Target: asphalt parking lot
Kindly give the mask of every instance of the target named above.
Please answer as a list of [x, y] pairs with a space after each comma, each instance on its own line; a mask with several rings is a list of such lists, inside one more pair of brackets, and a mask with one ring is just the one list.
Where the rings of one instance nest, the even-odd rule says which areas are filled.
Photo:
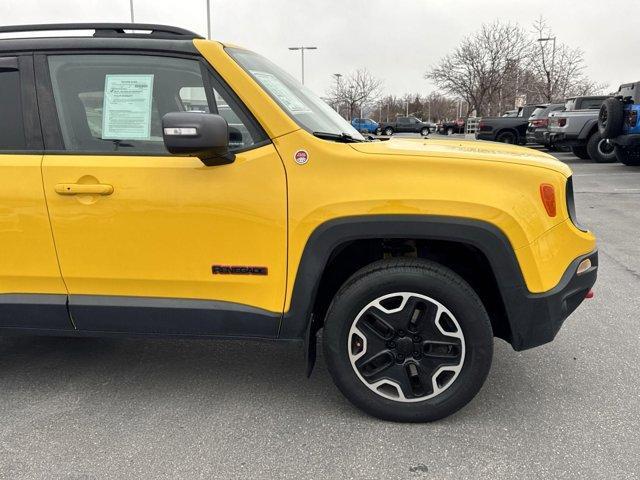
[[0, 479], [77, 479], [112, 478], [196, 479], [269, 478], [397, 478], [637, 478], [640, 474], [640, 236], [640, 170], [618, 164], [600, 165], [579, 160], [568, 153], [555, 154], [573, 168], [579, 221], [595, 230], [599, 240], [600, 270], [594, 297], [570, 317], [554, 343], [517, 354], [503, 341], [497, 341], [493, 367], [486, 384], [475, 400], [458, 414], [434, 424], [411, 425], [387, 423], [368, 417], [350, 405], [333, 385], [321, 357], [311, 380], [305, 380], [302, 353], [298, 346], [257, 343], [186, 340], [70, 339], [26, 337], [0, 337]]

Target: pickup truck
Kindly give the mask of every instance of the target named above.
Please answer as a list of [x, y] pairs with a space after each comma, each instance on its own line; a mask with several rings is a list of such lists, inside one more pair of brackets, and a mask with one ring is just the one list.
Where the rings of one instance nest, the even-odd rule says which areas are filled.
[[397, 117], [395, 122], [381, 122], [377, 131], [387, 136], [391, 136], [395, 133], [420, 133], [423, 137], [436, 130], [436, 125], [430, 122], [425, 122], [413, 116], [407, 116], [403, 117]]
[[482, 118], [478, 124], [475, 137], [478, 140], [483, 140], [496, 141], [509, 144], [526, 144], [526, 133], [528, 125], [528, 119], [538, 105], [526, 105], [519, 108], [517, 116], [513, 117], [508, 116], [498, 117], [490, 117]]
[[616, 158], [613, 146], [598, 132], [598, 112], [603, 102], [610, 97], [604, 96], [592, 96], [569, 98], [565, 104], [565, 110], [549, 113], [549, 126], [544, 135], [545, 142], [554, 147], [566, 146], [571, 148], [573, 153], [579, 158], [587, 160], [591, 159], [598, 163], [608, 163], [615, 162]]
[[461, 134], [465, 133], [466, 120], [462, 118], [458, 118], [458, 119], [450, 121], [446, 121], [442, 122], [437, 125], [437, 132], [444, 135]]

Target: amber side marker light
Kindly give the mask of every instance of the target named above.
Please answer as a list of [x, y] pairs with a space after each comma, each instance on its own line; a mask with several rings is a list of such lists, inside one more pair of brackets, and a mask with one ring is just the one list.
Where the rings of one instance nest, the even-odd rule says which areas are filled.
[[556, 217], [556, 203], [555, 190], [553, 185], [543, 183], [540, 186], [540, 193], [542, 201], [547, 213], [551, 217]]

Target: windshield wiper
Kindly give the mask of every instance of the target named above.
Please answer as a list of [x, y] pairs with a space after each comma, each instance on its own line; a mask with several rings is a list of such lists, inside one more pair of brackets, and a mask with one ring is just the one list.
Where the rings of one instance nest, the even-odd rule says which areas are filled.
[[358, 143], [364, 141], [355, 138], [349, 134], [344, 132], [339, 134], [324, 132], [315, 131], [313, 134], [315, 136], [322, 139], [332, 140], [337, 142], [346, 143]]

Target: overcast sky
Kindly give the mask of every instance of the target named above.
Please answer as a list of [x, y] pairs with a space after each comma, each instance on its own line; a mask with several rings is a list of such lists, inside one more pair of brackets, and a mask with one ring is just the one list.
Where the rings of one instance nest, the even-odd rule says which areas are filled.
[[[384, 81], [385, 91], [394, 94], [409, 92], [428, 93], [436, 88], [422, 77], [427, 68], [455, 47], [464, 36], [477, 30], [481, 23], [500, 19], [519, 23], [528, 30], [539, 15], [544, 15], [560, 42], [583, 48], [591, 79], [609, 84], [609, 90], [615, 90], [620, 83], [640, 80], [640, 68], [637, 51], [640, 41], [637, 30], [640, 20], [640, 2], [635, 0], [314, 0], [212, 0], [212, 38], [244, 46], [267, 56], [299, 78], [300, 72], [300, 53], [287, 50], [288, 46], [311, 45], [319, 48], [306, 54], [306, 84], [321, 95], [329, 85], [333, 73], [347, 74], [355, 69], [365, 67]], [[0, 0], [0, 23], [4, 25], [35, 23], [129, 21], [129, 0]], [[135, 18], [137, 22], [170, 24], [187, 28], [206, 35], [205, 0], [134, 0]]]

